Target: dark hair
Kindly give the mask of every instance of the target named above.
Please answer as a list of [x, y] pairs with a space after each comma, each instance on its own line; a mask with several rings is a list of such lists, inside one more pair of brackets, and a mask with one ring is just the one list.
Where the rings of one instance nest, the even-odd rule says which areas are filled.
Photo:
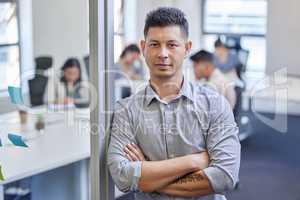
[[[79, 71], [79, 77], [77, 81], [76, 80], [75, 85], [76, 83], [81, 82], [81, 68], [79, 60], [76, 58], [71, 58], [67, 59], [61, 69], [64, 72], [66, 69], [76, 67]], [[63, 74], [60, 80], [62, 82], [66, 83], [67, 81], [64, 76]]]
[[215, 48], [220, 47], [226, 47], [224, 43], [222, 41], [220, 37], [217, 37], [219, 38], [215, 41], [214, 46]]
[[213, 63], [213, 58], [214, 58], [213, 54], [209, 52], [204, 50], [201, 50], [191, 56], [190, 59], [194, 62], [208, 62]]
[[181, 30], [187, 38], [189, 34], [188, 28], [189, 29], [188, 21], [187, 20], [184, 13], [179, 9], [178, 8], [168, 7], [160, 7], [148, 13], [146, 17], [144, 29], [144, 33], [145, 39], [150, 28], [153, 27], [160, 27], [175, 26], [179, 26]]
[[127, 46], [126, 46], [122, 52], [120, 56], [120, 58], [123, 58], [127, 53], [131, 52], [140, 54], [140, 50], [138, 46], [135, 44], [131, 44]]

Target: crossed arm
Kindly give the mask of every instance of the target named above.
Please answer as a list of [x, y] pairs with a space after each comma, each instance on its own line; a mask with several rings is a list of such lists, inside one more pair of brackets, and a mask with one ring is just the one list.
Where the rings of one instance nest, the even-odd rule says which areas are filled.
[[211, 116], [211, 124], [207, 134], [206, 142], [209, 155], [209, 159], [206, 152], [202, 153], [188, 155], [171, 159], [158, 161], [147, 161], [142, 151], [137, 147], [130, 143], [137, 143], [135, 136], [133, 133], [128, 114], [123, 106], [115, 115], [113, 121], [111, 131], [111, 138], [108, 151], [108, 164], [111, 175], [119, 189], [124, 192], [138, 189], [144, 192], [158, 192], [173, 196], [188, 197], [196, 197], [205, 196], [212, 193], [221, 193], [225, 191], [233, 189], [238, 180], [238, 176], [240, 160], [240, 146], [238, 136], [238, 130], [234, 122], [234, 119], [228, 101], [224, 107], [218, 100], [212, 107], [218, 110], [216, 116]]
[[208, 166], [209, 162], [208, 154], [205, 152], [197, 154], [193, 154], [172, 159], [160, 161], [146, 161], [145, 157], [139, 147], [134, 144], [128, 144], [124, 149], [127, 158], [131, 161], [142, 161], [142, 170], [141, 177], [139, 181], [139, 189], [145, 192], [157, 192], [167, 194], [172, 196], [189, 197], [194, 197], [205, 196], [213, 193], [214, 192], [210, 184], [208, 179], [202, 170]]

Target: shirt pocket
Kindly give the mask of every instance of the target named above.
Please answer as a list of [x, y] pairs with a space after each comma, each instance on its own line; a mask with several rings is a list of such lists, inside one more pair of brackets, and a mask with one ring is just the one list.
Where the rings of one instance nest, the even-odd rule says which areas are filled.
[[155, 160], [162, 160], [166, 158], [165, 147], [164, 143], [165, 141], [163, 133], [163, 126], [161, 118], [159, 112], [152, 112], [150, 113], [146, 113], [139, 115], [137, 120], [136, 118], [136, 120], [134, 128], [136, 133], [136, 141], [146, 157], [150, 160], [154, 161]]
[[206, 150], [206, 128], [205, 119], [201, 119], [204, 117], [199, 116], [195, 111], [191, 110], [187, 115], [186, 112], [183, 116], [179, 116], [181, 120], [177, 123], [180, 125], [179, 134], [178, 134], [182, 143], [186, 145], [190, 152], [188, 153], [198, 153]]

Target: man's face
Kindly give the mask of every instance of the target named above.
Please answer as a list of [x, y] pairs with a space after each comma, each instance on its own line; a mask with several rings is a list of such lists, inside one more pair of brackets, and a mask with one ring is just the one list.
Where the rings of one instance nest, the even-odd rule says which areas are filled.
[[125, 56], [125, 58], [124, 59], [126, 64], [129, 65], [133, 65], [134, 62], [139, 59], [140, 55], [138, 52], [128, 52]]
[[168, 26], [166, 27], [151, 27], [148, 31], [145, 41], [141, 41], [141, 46], [144, 57], [150, 71], [151, 78], [170, 78], [182, 75], [182, 66], [184, 58], [187, 56], [191, 48], [191, 42], [187, 41], [186, 37], [181, 31], [179, 26]]
[[225, 53], [229, 50], [224, 46], [218, 46], [220, 47], [216, 47], [215, 49], [215, 53], [217, 56], [221, 56], [225, 54], [223, 53]]
[[206, 62], [193, 62], [194, 71], [195, 77], [198, 81], [199, 80], [203, 78], [209, 78], [209, 70], [208, 70], [210, 66], [210, 63]]

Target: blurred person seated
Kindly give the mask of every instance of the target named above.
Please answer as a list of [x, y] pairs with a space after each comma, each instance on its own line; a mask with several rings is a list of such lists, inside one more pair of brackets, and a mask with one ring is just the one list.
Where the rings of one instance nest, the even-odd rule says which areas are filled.
[[236, 95], [233, 82], [229, 82], [224, 76], [223, 74], [219, 69], [215, 67], [213, 62], [214, 58], [213, 54], [209, 52], [204, 50], [201, 50], [191, 56], [190, 59], [191, 59], [193, 63], [193, 67], [196, 80], [211, 88], [215, 90], [226, 98], [229, 102], [233, 110], [236, 102]]
[[54, 78], [48, 83], [46, 93], [46, 99], [45, 99], [48, 104], [55, 104], [72, 105], [88, 104], [89, 98], [87, 83], [82, 81], [82, 75], [80, 63], [77, 58], [68, 58], [64, 64], [61, 69], [62, 75], [59, 80]]
[[222, 42], [220, 38], [218, 38], [215, 42], [214, 47], [215, 45], [215, 50], [213, 60], [213, 62], [216, 68], [217, 68], [226, 76], [224, 77], [230, 81], [237, 81], [239, 80], [236, 69], [240, 64], [240, 62], [238, 56], [236, 52], [227, 48], [225, 44]]
[[[114, 67], [116, 71], [120, 71], [121, 73], [116, 73], [115, 78], [116, 79], [123, 78], [121, 77], [125, 78], [124, 75], [128, 77], [131, 80], [139, 80], [143, 79], [144, 74], [143, 69], [142, 62], [140, 58], [141, 53], [139, 47], [135, 44], [131, 44], [127, 46], [126, 46], [124, 50], [122, 52], [120, 56], [119, 60], [115, 65]], [[122, 73], [124, 73], [126, 74], [122, 74]]]

